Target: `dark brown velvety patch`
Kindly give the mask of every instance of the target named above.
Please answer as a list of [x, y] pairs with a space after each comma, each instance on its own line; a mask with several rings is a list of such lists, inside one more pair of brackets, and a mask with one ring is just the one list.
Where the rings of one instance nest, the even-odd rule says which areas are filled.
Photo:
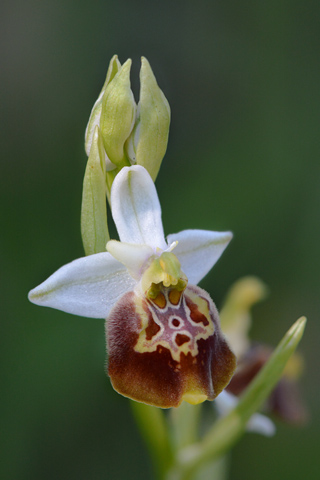
[[178, 346], [180, 346], [190, 341], [190, 337], [184, 334], [177, 334], [175, 338], [175, 341]]
[[135, 400], [164, 408], [178, 406], [183, 392], [181, 374], [168, 349], [159, 346], [155, 352], [139, 353], [133, 350], [138, 338], [138, 331], [141, 326], [141, 322], [135, 311], [135, 305], [133, 301], [133, 293], [131, 292], [122, 297], [110, 314], [107, 324], [107, 335], [109, 358], [108, 372], [113, 386], [119, 393]]
[[205, 326], [209, 325], [209, 322], [205, 315], [201, 313], [198, 309], [198, 307], [196, 304], [192, 302], [190, 298], [186, 297], [186, 301], [187, 305], [190, 310], [190, 316], [193, 322], [197, 323], [201, 323]]
[[215, 393], [215, 397], [228, 385], [234, 373], [237, 364], [236, 357], [230, 349], [226, 341], [221, 333], [218, 335], [214, 335], [212, 339], [210, 339], [212, 342], [211, 350], [212, 354], [211, 365], [211, 370], [212, 380], [214, 388]]
[[146, 329], [146, 338], [147, 340], [151, 340], [153, 336], [154, 336], [160, 331], [160, 327], [154, 320], [151, 314], [149, 312], [148, 319], [148, 326]]

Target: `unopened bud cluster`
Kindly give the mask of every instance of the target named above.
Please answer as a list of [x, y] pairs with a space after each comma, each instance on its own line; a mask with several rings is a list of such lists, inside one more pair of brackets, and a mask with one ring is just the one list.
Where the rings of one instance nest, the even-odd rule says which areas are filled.
[[138, 106], [135, 102], [130, 82], [130, 74], [131, 62], [129, 58], [122, 66], [115, 55], [110, 63], [105, 82], [98, 98], [92, 110], [87, 127], [85, 137], [85, 147], [88, 157], [91, 150], [95, 128], [98, 126], [104, 147], [107, 161], [107, 171], [135, 164], [144, 166], [152, 177], [155, 180], [167, 147], [170, 119], [170, 107], [163, 93], [158, 86], [148, 61], [142, 57], [140, 75], [140, 97]]
[[[84, 181], [81, 221], [82, 234], [86, 255], [90, 254], [105, 251], [105, 245], [109, 239], [107, 223], [106, 202], [106, 196], [110, 199], [111, 186], [115, 177], [123, 167], [135, 164], [145, 167], [154, 181], [155, 180], [167, 148], [170, 120], [170, 108], [167, 100], [158, 85], [148, 61], [142, 56], [140, 74], [140, 97], [137, 105], [131, 87], [130, 79], [131, 59], [128, 60], [121, 66], [116, 54], [110, 62], [105, 82], [97, 100], [93, 106], [85, 134], [85, 149], [88, 156], [88, 161]], [[99, 225], [99, 236], [95, 225]]]

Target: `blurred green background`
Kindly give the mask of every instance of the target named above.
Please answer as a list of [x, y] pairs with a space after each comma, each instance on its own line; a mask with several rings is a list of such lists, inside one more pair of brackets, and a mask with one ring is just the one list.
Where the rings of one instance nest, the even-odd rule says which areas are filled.
[[62, 265], [83, 255], [79, 222], [82, 182], [86, 159], [82, 141], [90, 110], [101, 88], [110, 57], [117, 52], [121, 62], [133, 58], [132, 84], [137, 99], [140, 56], [146, 55], [173, 110], [169, 147], [157, 181], [166, 234], [190, 228], [234, 231], [234, 239], [219, 262], [202, 283], [219, 307], [230, 284], [245, 274], [257, 274], [270, 287], [269, 299], [255, 308], [252, 338], [275, 345], [290, 325], [303, 313], [310, 319], [300, 350], [306, 358], [306, 373], [301, 382], [311, 421], [300, 430], [277, 422], [278, 432], [272, 440], [249, 433], [234, 449], [230, 480], [318, 478], [319, 456], [319, 243], [320, 239], [319, 84], [319, 3], [311, 0], [222, 1], [70, 0], [3, 0], [1, 8], [1, 172], [0, 177], [1, 233], [0, 238], [1, 286], [1, 418], [0, 477], [6, 480], [53, 479], [71, 480], [152, 479], [150, 462], [131, 416], [128, 401], [114, 392], [104, 371], [105, 357], [104, 321], [76, 317], [27, 303], [27, 292]]

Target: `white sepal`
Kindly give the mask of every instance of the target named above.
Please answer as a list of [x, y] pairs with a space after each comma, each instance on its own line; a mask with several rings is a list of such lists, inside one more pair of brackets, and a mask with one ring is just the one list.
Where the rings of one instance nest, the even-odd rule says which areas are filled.
[[178, 241], [178, 244], [175, 248], [174, 252], [180, 261], [182, 270], [187, 276], [191, 284], [198, 284], [203, 277], [208, 273], [220, 257], [223, 252], [232, 238], [232, 232], [220, 232], [201, 230], [185, 230], [175, 234], [170, 234], [167, 238], [168, 245], [174, 241]]
[[121, 242], [144, 245], [148, 245], [155, 249], [158, 248], [165, 250], [167, 247], [164, 237], [161, 215], [161, 209], [158, 197], [153, 181], [145, 168], [137, 166], [123, 167], [114, 180], [111, 191], [111, 203], [112, 213]]
[[38, 305], [52, 307], [76, 315], [94, 318], [106, 318], [110, 310], [121, 296], [128, 291], [132, 290], [136, 282], [129, 274], [124, 266], [116, 260], [107, 252], [104, 252], [80, 258], [60, 268], [44, 282], [34, 289], [29, 292], [29, 300]]

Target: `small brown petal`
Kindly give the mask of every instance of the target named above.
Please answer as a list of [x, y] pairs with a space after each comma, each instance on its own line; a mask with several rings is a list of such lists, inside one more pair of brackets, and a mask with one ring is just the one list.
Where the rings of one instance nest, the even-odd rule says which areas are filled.
[[245, 389], [257, 374], [267, 361], [272, 353], [272, 349], [269, 347], [260, 344], [253, 347], [247, 352], [245, 356], [241, 358], [238, 362], [238, 366], [236, 372], [233, 377], [227, 388], [228, 392], [234, 395], [240, 395]]
[[302, 401], [299, 389], [297, 383], [294, 381], [283, 377], [273, 391], [270, 396], [267, 402], [267, 409], [282, 420], [290, 424], [298, 426], [306, 423], [308, 419], [308, 413]]
[[[297, 383], [294, 379], [286, 375], [286, 370], [283, 376], [270, 395], [266, 403], [266, 408], [267, 412], [273, 413], [282, 420], [295, 425], [300, 425], [305, 423], [308, 417], [306, 409], [303, 405]], [[269, 347], [264, 345], [259, 344], [252, 347], [240, 361], [236, 372], [228, 386], [227, 391], [235, 395], [240, 395], [246, 388], [271, 356], [273, 350]]]

